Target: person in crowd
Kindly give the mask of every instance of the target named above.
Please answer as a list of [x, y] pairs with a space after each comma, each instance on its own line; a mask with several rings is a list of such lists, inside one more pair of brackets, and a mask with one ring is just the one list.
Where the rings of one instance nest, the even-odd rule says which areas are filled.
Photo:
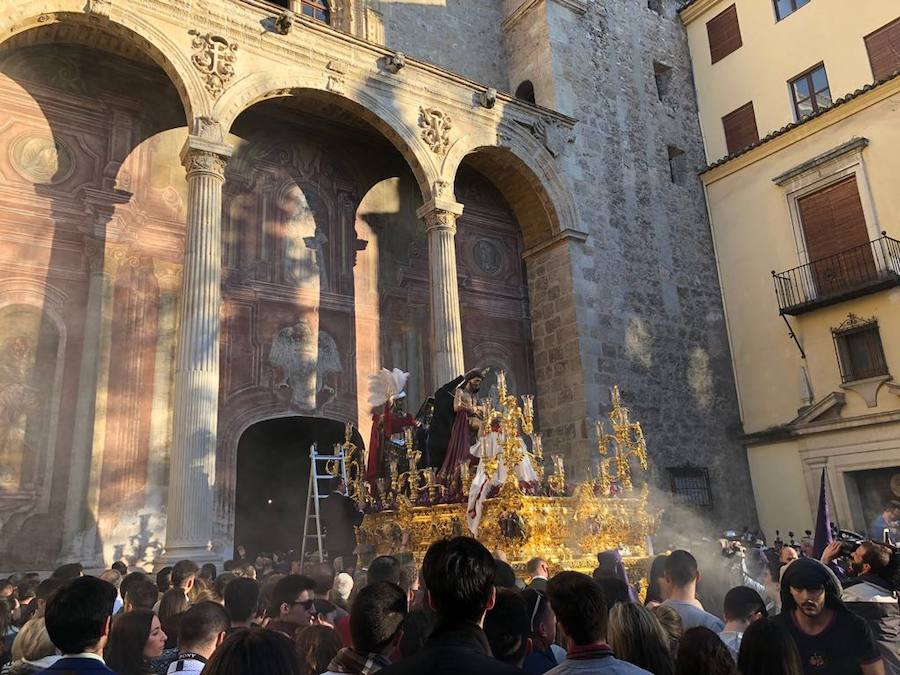
[[268, 610], [268, 616], [270, 620], [267, 624], [266, 628], [282, 633], [292, 639], [299, 628], [309, 625], [311, 619], [309, 609], [305, 604], [311, 599], [316, 584], [311, 578], [300, 575], [289, 575], [280, 579], [274, 586]]
[[651, 565], [648, 576], [648, 586], [645, 599], [645, 605], [651, 607], [663, 603], [667, 596], [665, 584], [665, 567], [666, 555], [660, 555], [655, 557]]
[[109, 640], [104, 650], [104, 658], [108, 666], [118, 675], [147, 675], [151, 672], [150, 661], [157, 658], [162, 654], [166, 640], [166, 636], [155, 613], [145, 609], [136, 609], [118, 617], [113, 623], [109, 635]]
[[158, 571], [156, 577], [156, 584], [160, 595], [162, 595], [172, 587], [172, 580], [171, 582], [173, 567], [171, 566], [165, 566]]
[[358, 509], [356, 504], [351, 498], [347, 496], [344, 482], [341, 477], [335, 477], [332, 481], [331, 489], [328, 496], [321, 501], [321, 517], [325, 532], [325, 543], [331, 560], [340, 559], [346, 559], [344, 566], [355, 566], [355, 560], [356, 538], [354, 528], [362, 522], [363, 515]]
[[894, 533], [900, 521], [900, 502], [893, 500], [885, 501], [882, 511], [870, 524], [868, 534], [870, 539], [875, 542], [884, 543], [885, 530], [888, 530], [889, 541], [894, 542]]
[[0, 597], [0, 666], [5, 665], [11, 661], [12, 646], [18, 630], [13, 623], [13, 607], [11, 602], [6, 598]]
[[767, 562], [769, 563], [764, 567], [762, 575], [762, 582], [766, 593], [767, 609], [770, 616], [774, 616], [781, 612], [780, 578], [782, 566], [779, 559], [775, 557]]
[[715, 632], [704, 626], [696, 626], [685, 631], [679, 645], [675, 671], [676, 675], [737, 675], [736, 664], [728, 649]]
[[67, 563], [56, 568], [51, 575], [53, 578], [60, 579], [64, 581], [69, 581], [84, 576], [84, 569], [81, 563]]
[[429, 607], [427, 600], [420, 607], [411, 609], [404, 620], [398, 646], [399, 657], [408, 658], [420, 652], [428, 639], [437, 621], [437, 614]]
[[123, 598], [119, 592], [121, 583], [123, 577], [119, 571], [111, 568], [101, 573], [99, 578], [100, 578], [112, 584], [117, 591], [117, 595], [116, 602], [114, 606], [114, 613], [116, 613], [123, 608]]
[[390, 657], [396, 651], [402, 632], [402, 627], [408, 611], [406, 595], [400, 587], [389, 582], [377, 582], [362, 589], [354, 600], [350, 617], [351, 646], [341, 649], [328, 665], [326, 675], [341, 673], [368, 675], [390, 665]]
[[[327, 598], [336, 605], [347, 611], [350, 609], [349, 603], [351, 594], [353, 591], [354, 584], [353, 577], [345, 572], [341, 572], [336, 575], [332, 584], [332, 588]], [[418, 586], [418, 577], [416, 580], [416, 586]]]
[[35, 598], [29, 606], [30, 614], [24, 617], [27, 620], [43, 617], [45, 613], [47, 602], [58, 589], [66, 583], [62, 580], [51, 577], [40, 582], [35, 593]]
[[216, 649], [223, 642], [230, 625], [229, 617], [222, 606], [213, 602], [203, 602], [193, 606], [185, 612], [180, 622], [177, 645], [177, 654], [167, 671], [168, 675], [179, 673], [200, 673]]
[[531, 650], [531, 642], [528, 610], [525, 600], [517, 589], [511, 588], [498, 589], [494, 607], [486, 615], [484, 621], [484, 630], [494, 657], [508, 664], [521, 668], [527, 653]]
[[200, 569], [198, 576], [210, 585], [214, 583], [217, 577], [217, 570], [215, 564], [211, 563], [204, 563]]
[[123, 612], [128, 613], [138, 609], [151, 609], [160, 602], [156, 586], [145, 577], [134, 579], [128, 586], [124, 597]]
[[665, 563], [665, 580], [668, 596], [663, 604], [672, 607], [681, 616], [683, 628], [686, 631], [697, 626], [705, 626], [717, 634], [724, 629], [724, 623], [718, 618], [704, 610], [697, 599], [696, 594], [697, 583], [700, 579], [700, 574], [696, 560], [693, 555], [684, 550], [675, 550], [667, 556]]
[[124, 604], [127, 599], [128, 593], [131, 587], [140, 581], [149, 581], [150, 579], [146, 574], [140, 571], [134, 571], [125, 576], [122, 580], [119, 587], [119, 594], [123, 601], [123, 607], [119, 613], [124, 612], [125, 610]]
[[772, 618], [761, 618], [750, 625], [744, 633], [741, 643], [737, 663], [740, 675], [803, 675], [804, 671], [796, 645], [787, 630]]
[[10, 665], [3, 670], [3, 675], [30, 675], [44, 670], [48, 668], [61, 658], [46, 629], [45, 619], [38, 618], [30, 621], [23, 626], [14, 642], [11, 655], [13, 660]]
[[496, 560], [495, 585], [498, 589], [517, 589], [517, 580], [515, 572], [509, 563], [501, 560]]
[[299, 656], [292, 641], [281, 633], [260, 628], [243, 628], [230, 633], [209, 660], [203, 671], [203, 675], [303, 675], [304, 671], [301, 665]]
[[779, 552], [779, 559], [781, 566], [786, 565], [800, 557], [798, 552], [793, 546], [783, 546]]
[[656, 606], [651, 609], [667, 636], [668, 645], [670, 654], [674, 660], [677, 653], [678, 645], [683, 634], [683, 626], [681, 618], [675, 609], [666, 605], [662, 604]]
[[381, 581], [388, 581], [399, 585], [402, 565], [397, 558], [391, 555], [383, 555], [373, 559], [368, 568], [366, 584], [369, 584]]
[[326, 625], [314, 624], [303, 628], [297, 632], [294, 639], [295, 647], [300, 658], [302, 675], [320, 675], [328, 670], [329, 665], [341, 650], [342, 644], [339, 636], [333, 627]]
[[420, 589], [420, 574], [418, 566], [414, 563], [408, 563], [401, 566], [399, 585], [406, 593], [409, 607], [413, 607], [416, 601], [418, 593]]
[[557, 624], [556, 619], [545, 592], [538, 591], [532, 587], [528, 587], [522, 592], [528, 611], [531, 645], [531, 649], [525, 658], [523, 669], [531, 675], [541, 675], [561, 663], [565, 656], [565, 651], [555, 643], [557, 634]]
[[169, 620], [187, 611], [191, 604], [182, 592], [178, 589], [171, 589], [165, 593], [160, 601], [158, 615], [161, 622], [166, 626]]
[[547, 584], [550, 574], [549, 565], [543, 558], [532, 558], [526, 564], [526, 572], [530, 578], [529, 587], [542, 592], [546, 591]]
[[59, 673], [86, 675], [116, 675], [106, 665], [102, 657], [109, 635], [116, 590], [109, 583], [95, 577], [81, 577], [63, 585], [49, 597], [44, 615], [46, 629], [52, 641], [63, 657], [41, 673], [52, 675]]
[[128, 573], [127, 564], [120, 560], [113, 563], [112, 562], [111, 569], [116, 570], [120, 574], [123, 579]]
[[632, 596], [630, 588], [625, 582], [618, 578], [609, 576], [603, 577], [595, 577], [594, 579], [603, 590], [607, 605], [610, 608], [619, 603], [628, 603], [632, 601]]
[[745, 586], [738, 586], [729, 590], [724, 599], [724, 607], [725, 627], [719, 634], [720, 638], [730, 651], [732, 656], [736, 661], [743, 635], [750, 624], [757, 620], [768, 616], [764, 601], [756, 591]]
[[[844, 584], [843, 601], [849, 609], [866, 621], [874, 636], [885, 664], [886, 672], [900, 674], [900, 609], [896, 592], [890, 579], [891, 550], [882, 544], [868, 540], [861, 543], [852, 553]], [[841, 542], [836, 541], [826, 547], [821, 561], [827, 565], [841, 556]]]
[[218, 574], [213, 584], [212, 591], [214, 597], [214, 601], [224, 606], [224, 595], [226, 586], [237, 578], [232, 572], [223, 572], [222, 574]]
[[16, 591], [16, 595], [19, 605], [19, 610], [17, 618], [16, 616], [17, 625], [22, 626], [30, 617], [34, 610], [31, 605], [35, 600], [37, 588], [39, 584], [39, 579], [24, 578], [17, 584]]
[[613, 651], [620, 660], [626, 661], [656, 675], [674, 675], [674, 661], [669, 649], [668, 636], [652, 612], [644, 606], [637, 603], [622, 602], [612, 606], [609, 611], [608, 642]]
[[631, 675], [648, 673], [637, 666], [615, 658], [612, 650], [606, 642], [608, 625], [608, 607], [601, 587], [595, 580], [582, 573], [566, 571], [558, 574], [549, 580], [547, 591], [551, 607], [556, 616], [559, 628], [568, 641], [568, 650], [564, 662], [548, 671], [548, 675], [600, 674]]
[[256, 580], [245, 578], [237, 578], [225, 587], [224, 606], [230, 620], [230, 629], [242, 628], [248, 628], [252, 626], [258, 615], [260, 587]]
[[811, 558], [800, 558], [784, 568], [781, 581], [782, 613], [775, 618], [790, 633], [798, 648], [805, 672], [809, 675], [881, 675], [885, 673], [884, 664], [871, 631], [864, 620], [848, 610], [842, 601], [840, 584], [832, 571], [819, 561]]
[[522, 673], [519, 669], [494, 659], [483, 629], [485, 614], [494, 606], [496, 595], [494, 580], [496, 561], [488, 550], [478, 541], [469, 537], [436, 540], [427, 550], [422, 567], [422, 574], [430, 607], [437, 613], [437, 623], [420, 651], [398, 663], [385, 669], [384, 675], [465, 672], [489, 675], [508, 673]]
[[177, 562], [173, 567], [171, 581], [173, 588], [180, 589], [186, 597], [189, 597], [190, 593], [193, 588], [197, 575], [199, 571], [199, 567], [193, 561], [187, 560], [183, 560]]

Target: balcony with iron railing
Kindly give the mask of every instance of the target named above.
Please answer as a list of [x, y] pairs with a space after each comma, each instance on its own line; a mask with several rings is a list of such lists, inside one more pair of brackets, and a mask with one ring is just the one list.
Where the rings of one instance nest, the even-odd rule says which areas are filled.
[[882, 236], [865, 244], [841, 252], [779, 273], [772, 272], [779, 307], [780, 315], [796, 315], [896, 286], [900, 286], [900, 242], [882, 232]]

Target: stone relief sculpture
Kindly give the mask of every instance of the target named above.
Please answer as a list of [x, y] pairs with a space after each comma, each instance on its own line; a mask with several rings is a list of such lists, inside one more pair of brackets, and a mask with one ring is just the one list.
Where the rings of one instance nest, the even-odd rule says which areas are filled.
[[337, 391], [333, 377], [343, 372], [339, 350], [333, 337], [327, 331], [320, 331], [318, 337], [317, 386], [317, 405], [321, 407], [335, 398]]
[[269, 363], [273, 368], [274, 378], [273, 383], [275, 388], [291, 389], [291, 402], [295, 407], [306, 410], [312, 410], [316, 408], [318, 349], [318, 340], [314, 340], [311, 328], [305, 319], [300, 319], [294, 325], [281, 328], [273, 340], [269, 352]]
[[204, 75], [206, 88], [213, 97], [218, 97], [235, 74], [234, 64], [236, 60], [238, 46], [224, 37], [210, 33], [202, 33], [193, 29], [188, 32], [193, 36], [192, 46], [194, 53], [191, 60], [194, 66]]
[[450, 115], [436, 109], [420, 107], [419, 127], [421, 128], [421, 138], [435, 154], [444, 154], [448, 151], [450, 144], [449, 132], [452, 127], [452, 120]]

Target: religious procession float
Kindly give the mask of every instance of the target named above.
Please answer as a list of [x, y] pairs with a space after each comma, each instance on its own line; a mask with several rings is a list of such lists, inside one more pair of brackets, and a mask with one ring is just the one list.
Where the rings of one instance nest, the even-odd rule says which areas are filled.
[[407, 553], [420, 563], [431, 541], [445, 536], [474, 536], [493, 552], [501, 552], [519, 573], [531, 557], [542, 557], [555, 568], [589, 572], [597, 566], [597, 552], [618, 549], [630, 573], [645, 579], [650, 558], [649, 537], [655, 530], [659, 514], [652, 511], [646, 481], [635, 487], [632, 469], [648, 470], [645, 439], [640, 423], [632, 421], [616, 387], [611, 388], [611, 408], [606, 421], [597, 421], [597, 456], [590, 475], [576, 482], [567, 475], [563, 456], [550, 454], [552, 471], [546, 473], [542, 434], [535, 429], [533, 395], [516, 396], [507, 389], [505, 373], [499, 371], [493, 397], [475, 398], [483, 374], [473, 371], [440, 388], [416, 418], [401, 411], [407, 374], [395, 369], [370, 377], [370, 401], [376, 411], [367, 461], [352, 440], [352, 427], [348, 424], [341, 453], [344, 457], [348, 493], [365, 515], [356, 535], [363, 560], [378, 555]]

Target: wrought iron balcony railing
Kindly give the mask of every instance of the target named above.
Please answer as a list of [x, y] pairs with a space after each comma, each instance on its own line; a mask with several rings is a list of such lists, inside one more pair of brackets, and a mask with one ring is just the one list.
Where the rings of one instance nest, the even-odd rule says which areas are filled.
[[900, 242], [882, 232], [882, 236], [870, 242], [780, 273], [772, 272], [779, 308], [781, 315], [795, 315], [895, 286], [900, 285]]

